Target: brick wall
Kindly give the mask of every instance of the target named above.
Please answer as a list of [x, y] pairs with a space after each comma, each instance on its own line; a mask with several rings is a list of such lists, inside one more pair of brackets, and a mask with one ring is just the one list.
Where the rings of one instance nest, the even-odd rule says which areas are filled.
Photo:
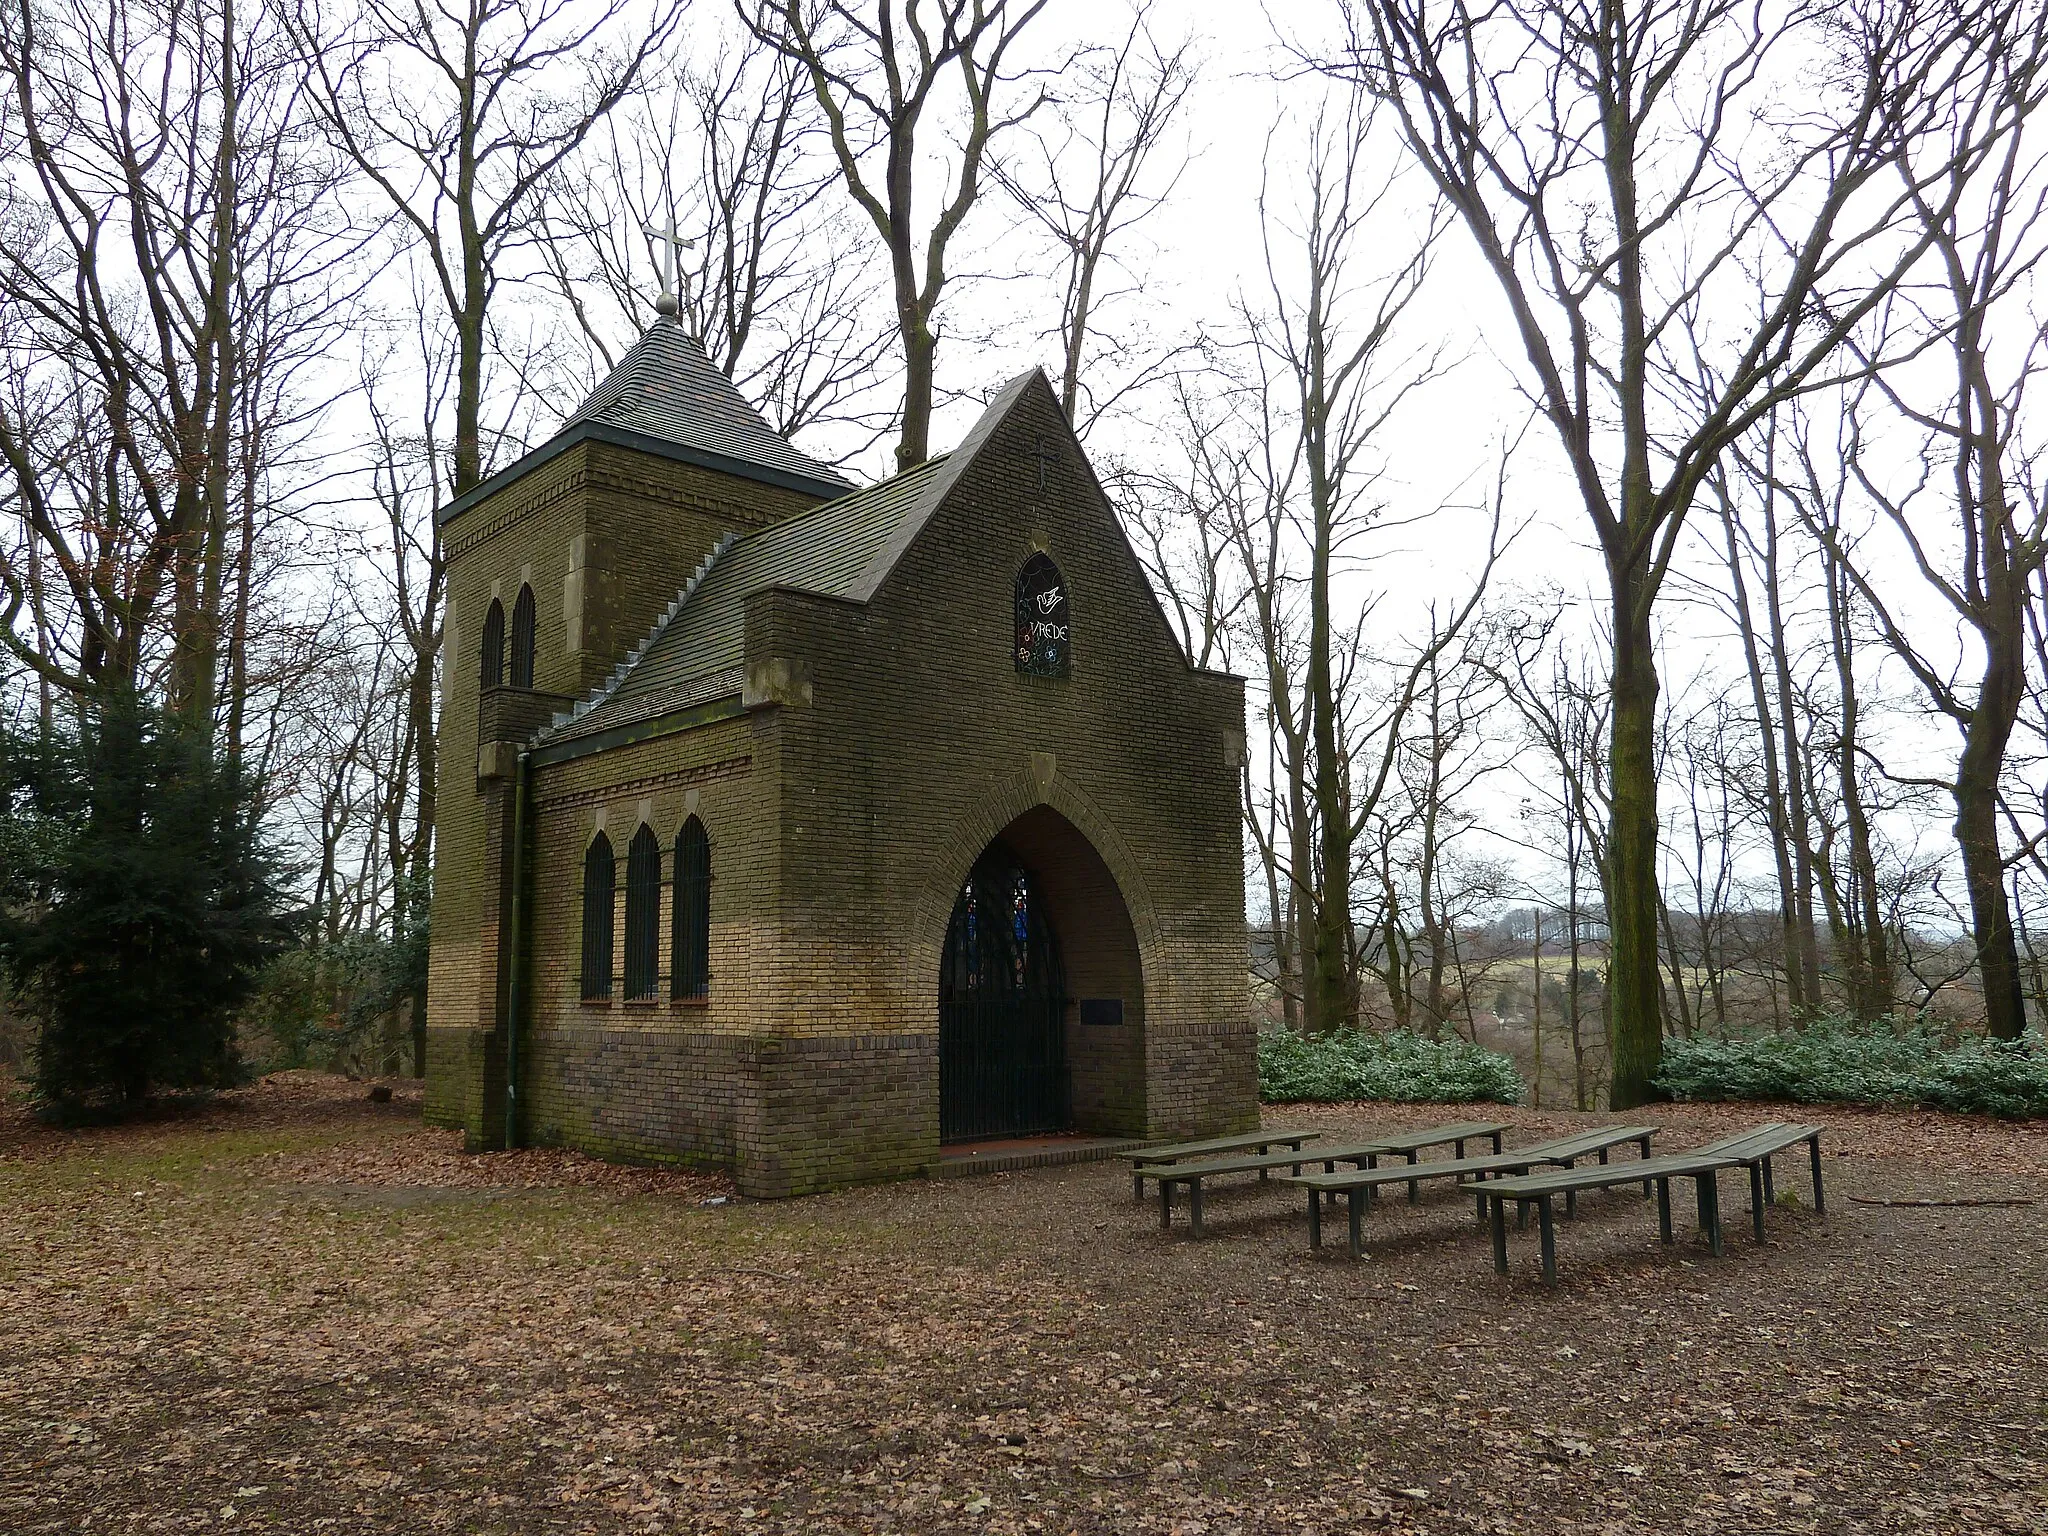
[[[809, 702], [729, 701], [724, 719], [535, 770], [530, 1003], [523, 1043], [525, 1136], [627, 1159], [731, 1163], [748, 1194], [781, 1195], [912, 1172], [938, 1156], [937, 982], [944, 932], [960, 882], [991, 838], [1002, 834], [1036, 875], [1060, 941], [1072, 996], [1121, 1000], [1121, 1026], [1083, 1026], [1071, 1008], [1067, 1036], [1075, 1124], [1108, 1133], [1197, 1134], [1247, 1128], [1257, 1122], [1253, 1025], [1248, 999], [1237, 775], [1244, 729], [1241, 683], [1188, 669], [1047, 388], [1036, 382], [1016, 402], [868, 604], [778, 589], [753, 594], [745, 612], [748, 668], [783, 665], [810, 678]], [[640, 821], [655, 829], [670, 878], [676, 828], [696, 813], [712, 842], [712, 986], [704, 1004], [578, 1001], [582, 853], [602, 826], [620, 859]], [[463, 1124], [490, 1095], [490, 1050], [457, 1034], [485, 1012], [463, 946], [486, 948], [484, 799], [453, 792], [436, 907], [434, 1021], [434, 1115]], [[1021, 677], [1011, 664], [1012, 578], [1037, 551], [1055, 558], [1071, 590], [1072, 677]], [[529, 540], [508, 523], [456, 575], [457, 611], [474, 613]], [[615, 512], [607, 528], [643, 517], [639, 534], [596, 547], [616, 570], [602, 591], [670, 594], [694, 560], [672, 562], [662, 585], [628, 572], [634, 539], [659, 540], [659, 517]], [[570, 577], [567, 525], [549, 521], [531, 542], [560, 550], [559, 576]], [[461, 713], [476, 715], [471, 688], [450, 687], [451, 768]], [[656, 504], [615, 471], [620, 507]], [[585, 571], [581, 601], [593, 613], [597, 578]], [[665, 910], [659, 968], [671, 971]]]
[[[534, 691], [570, 699], [586, 694], [638, 643], [718, 539], [816, 504], [816, 497], [586, 439], [462, 513], [442, 530], [450, 564], [440, 735], [442, 785], [436, 809], [436, 878], [431, 920], [427, 1123], [465, 1128], [471, 1145], [498, 1145], [503, 1139], [502, 1042], [469, 1040], [464, 1033], [495, 1030], [508, 977], [499, 918], [508, 870], [502, 856], [510, 827], [509, 780], [478, 780], [481, 642], [484, 615], [495, 596], [509, 618], [522, 583], [532, 586], [536, 601]], [[521, 713], [503, 688], [491, 702], [497, 713]]]

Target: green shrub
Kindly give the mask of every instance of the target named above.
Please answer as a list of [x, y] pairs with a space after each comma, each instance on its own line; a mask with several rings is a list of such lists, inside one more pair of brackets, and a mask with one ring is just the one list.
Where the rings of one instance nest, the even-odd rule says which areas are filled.
[[0, 758], [0, 946], [14, 1000], [35, 1023], [35, 1093], [46, 1112], [65, 1119], [135, 1109], [156, 1091], [185, 1092], [231, 1086], [241, 1075], [232, 1019], [263, 966], [289, 942], [292, 932], [278, 859], [252, 824], [252, 788], [205, 741], [162, 710], [129, 694], [113, 690], [77, 726], [30, 740], [8, 739]]
[[1258, 1055], [1261, 1098], [1269, 1102], [1378, 1100], [1408, 1102], [1519, 1102], [1524, 1085], [1509, 1057], [1458, 1040], [1432, 1041], [1408, 1032], [1376, 1033], [1349, 1030], [1315, 1037], [1281, 1029], [1261, 1034]]
[[1699, 1038], [1666, 1041], [1656, 1087], [1678, 1100], [1768, 1100], [1920, 1107], [2019, 1118], [2048, 1115], [2048, 1043], [2037, 1034], [2013, 1043], [1967, 1036], [1957, 1041], [1926, 1022], [1888, 1021], [1869, 1023], [1828, 1016], [1799, 1031], [1722, 1041]]

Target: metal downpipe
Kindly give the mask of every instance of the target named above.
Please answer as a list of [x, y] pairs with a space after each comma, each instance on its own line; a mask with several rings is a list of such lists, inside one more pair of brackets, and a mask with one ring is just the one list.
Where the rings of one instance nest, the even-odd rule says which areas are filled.
[[508, 917], [509, 968], [505, 1030], [506, 1091], [505, 1110], [505, 1145], [509, 1150], [518, 1146], [519, 1025], [524, 1005], [524, 952], [526, 945], [526, 851], [530, 772], [529, 753], [519, 752], [515, 772], [512, 837], [510, 909]]

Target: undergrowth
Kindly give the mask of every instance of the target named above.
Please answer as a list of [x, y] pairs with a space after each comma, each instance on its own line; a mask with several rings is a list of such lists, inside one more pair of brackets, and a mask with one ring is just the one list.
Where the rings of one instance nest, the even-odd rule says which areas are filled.
[[1269, 1102], [1338, 1102], [1356, 1100], [1415, 1102], [1519, 1102], [1524, 1084], [1509, 1057], [1456, 1039], [1433, 1041], [1408, 1032], [1341, 1031], [1312, 1037], [1282, 1028], [1261, 1034], [1258, 1055], [1261, 1098]]
[[1770, 1100], [1924, 1108], [2016, 1118], [2048, 1115], [2048, 1042], [2036, 1033], [2020, 1041], [1995, 1041], [1976, 1036], [1954, 1037], [1933, 1024], [1905, 1021], [1863, 1022], [1830, 1015], [1803, 1029], [1723, 1041], [1703, 1038], [1665, 1041], [1656, 1087], [1676, 1100]]

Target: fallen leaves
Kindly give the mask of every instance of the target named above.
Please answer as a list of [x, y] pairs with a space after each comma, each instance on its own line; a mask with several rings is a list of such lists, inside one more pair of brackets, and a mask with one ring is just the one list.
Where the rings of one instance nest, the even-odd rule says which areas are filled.
[[[1211, 1207], [1224, 1243], [1163, 1239], [1114, 1165], [871, 1189], [814, 1201], [708, 1206], [726, 1187], [712, 1175], [615, 1168], [561, 1152], [462, 1156], [445, 1133], [420, 1130], [404, 1084], [390, 1106], [366, 1102], [361, 1087], [289, 1081], [203, 1116], [68, 1137], [0, 1131], [0, 1530], [329, 1531], [334, 1533], [953, 1532], [1270, 1536], [1374, 1530], [1644, 1536], [1651, 1532], [2042, 1532], [2048, 1503], [2048, 1336], [2033, 1300], [2048, 1283], [2048, 1240], [2025, 1215], [1963, 1207], [1933, 1244], [1925, 1214], [1863, 1207], [1824, 1226], [1804, 1212], [1772, 1212], [1765, 1248], [1732, 1230], [1727, 1260], [1677, 1260], [1635, 1199], [1587, 1200], [1559, 1295], [1515, 1279], [1497, 1282], [1461, 1199], [1376, 1211], [1373, 1265], [1307, 1256], [1298, 1209], [1271, 1188], [1220, 1189]], [[1945, 1198], [1980, 1182], [1979, 1163], [2037, 1180], [2038, 1131], [1862, 1117], [1830, 1130], [1830, 1175], [1866, 1198]], [[1759, 1116], [1684, 1105], [1666, 1114], [1673, 1146]], [[1410, 1110], [1344, 1110], [1334, 1117], [1402, 1124]], [[1509, 1112], [1533, 1131], [1576, 1118]]]

